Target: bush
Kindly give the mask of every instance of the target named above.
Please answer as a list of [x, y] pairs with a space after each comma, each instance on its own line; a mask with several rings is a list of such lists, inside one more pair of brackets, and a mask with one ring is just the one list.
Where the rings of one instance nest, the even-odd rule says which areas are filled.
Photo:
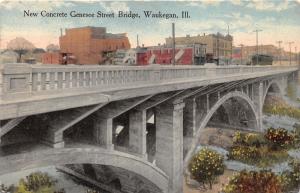
[[229, 151], [228, 158], [231, 159], [240, 161], [245, 162], [251, 164], [255, 163], [257, 160], [261, 158], [261, 155], [259, 149], [255, 147], [243, 146], [232, 146]]
[[245, 141], [245, 133], [242, 133], [238, 131], [239, 132], [235, 132], [233, 138], [233, 143], [236, 145], [244, 145]]
[[296, 128], [292, 131], [292, 135], [294, 139], [294, 146], [295, 148], [299, 148], [300, 146], [300, 126], [299, 124], [295, 124], [294, 128]]
[[281, 181], [283, 185], [283, 189], [285, 192], [293, 190], [300, 187], [300, 161], [298, 160], [294, 160], [288, 164], [292, 167], [292, 171], [285, 171], [281, 176]]
[[224, 163], [224, 159], [222, 155], [219, 154], [215, 151], [205, 148], [199, 151], [192, 159], [189, 165], [189, 170], [191, 174], [191, 177], [200, 183], [202, 183], [205, 188], [205, 184], [209, 184], [210, 188], [211, 189], [212, 189], [212, 185], [215, 181], [218, 175], [222, 175], [224, 172], [225, 167]]
[[35, 172], [26, 177], [25, 179], [21, 178], [19, 181], [19, 185], [18, 185], [16, 193], [27, 193], [46, 192], [54, 192], [53, 187], [55, 183], [55, 181], [51, 179], [52, 178], [48, 176], [48, 174], [40, 172]]
[[240, 145], [253, 146], [260, 147], [262, 145], [266, 144], [266, 141], [263, 135], [262, 134], [252, 133], [247, 133], [247, 134], [239, 132], [237, 132], [234, 134], [233, 141], [235, 145]]
[[265, 170], [257, 172], [255, 171], [248, 171], [244, 170], [239, 173], [231, 178], [228, 184], [223, 187], [222, 191], [225, 193], [279, 193], [283, 192], [281, 191], [282, 187], [280, 177], [269, 171], [265, 171]]
[[271, 128], [268, 129], [265, 135], [265, 138], [271, 143], [271, 147], [274, 151], [275, 150], [282, 148], [285, 148], [293, 144], [294, 139], [293, 135], [289, 133], [286, 129], [282, 128], [275, 129], [271, 127]]

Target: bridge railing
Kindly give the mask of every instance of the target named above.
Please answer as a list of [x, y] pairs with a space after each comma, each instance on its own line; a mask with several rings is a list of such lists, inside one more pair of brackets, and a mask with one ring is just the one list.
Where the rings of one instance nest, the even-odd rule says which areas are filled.
[[82, 66], [74, 65], [69, 65], [65, 66], [61, 65], [39, 65], [17, 64], [8, 64], [0, 66], [0, 95], [1, 99], [10, 99], [27, 96], [48, 94], [62, 92], [68, 93], [89, 88], [107, 89], [130, 86], [136, 86], [159, 83], [165, 83], [185, 79], [205, 79], [229, 75], [279, 70], [287, 69], [287, 67], [277, 66], [217, 66], [208, 67], [200, 66], [162, 66], [158, 65], [148, 66], [106, 66], [86, 65]]

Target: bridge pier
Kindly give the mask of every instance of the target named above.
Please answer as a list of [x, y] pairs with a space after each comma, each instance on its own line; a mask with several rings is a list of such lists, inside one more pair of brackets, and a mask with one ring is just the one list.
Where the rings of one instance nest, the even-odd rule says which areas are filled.
[[147, 119], [147, 111], [145, 110], [131, 110], [129, 114], [129, 150], [133, 152], [133, 153], [137, 153], [140, 156], [147, 159], [146, 137], [147, 133], [146, 129]]
[[112, 135], [113, 127], [113, 119], [111, 118], [104, 118], [98, 117], [95, 119], [94, 126], [94, 131], [93, 129], [94, 135], [95, 142], [103, 146], [104, 148], [112, 150], [114, 149], [113, 140], [113, 133]]
[[185, 106], [183, 116], [183, 154], [185, 157], [185, 155], [189, 149], [196, 132], [196, 107], [197, 109], [196, 99], [194, 96], [193, 98], [189, 98], [185, 100]]
[[63, 137], [63, 133], [62, 132], [56, 133], [54, 131], [50, 130], [48, 131], [47, 132], [47, 136], [46, 134], [44, 138], [43, 136], [42, 143], [43, 143], [54, 148], [63, 148], [65, 144], [64, 141]]
[[264, 94], [264, 87], [263, 82], [253, 83], [253, 99], [252, 99], [256, 108], [257, 118], [257, 124], [258, 122], [257, 129], [258, 131], [262, 131], [262, 127], [263, 123], [262, 121], [263, 117], [263, 108], [264, 100], [263, 102]]
[[155, 157], [156, 161], [156, 165], [164, 171], [169, 177], [169, 193], [183, 193], [183, 109], [185, 105], [182, 101], [176, 104], [170, 103], [171, 102], [164, 103], [156, 107], [157, 116], [156, 117], [156, 153]]

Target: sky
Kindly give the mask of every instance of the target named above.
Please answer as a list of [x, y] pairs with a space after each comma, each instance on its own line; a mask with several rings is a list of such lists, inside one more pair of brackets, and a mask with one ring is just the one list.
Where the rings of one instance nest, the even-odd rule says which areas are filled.
[[[23, 37], [31, 42], [37, 47], [44, 48], [50, 43], [58, 44], [58, 39], [60, 35], [60, 29], [88, 26], [107, 27], [107, 32], [114, 33], [127, 33], [132, 47], [136, 47], [136, 35], [139, 35], [140, 44], [150, 46], [165, 43], [165, 38], [171, 36], [171, 23], [174, 22], [176, 27], [176, 36], [199, 35], [219, 32], [226, 35], [229, 26], [229, 32], [234, 38], [234, 45], [244, 44], [245, 45], [256, 45], [256, 35], [253, 31], [257, 29], [263, 30], [258, 33], [259, 45], [264, 44], [271, 44], [276, 45], [279, 40], [283, 42], [281, 45], [285, 50], [289, 50], [287, 42], [295, 42], [292, 45], [292, 52], [297, 46], [297, 51], [300, 51], [300, 0], [291, 1], [283, 0], [250, 0], [246, 1], [238, 0], [172, 1], [102, 1], [100, 2], [90, 1], [6, 1], [0, 0], [0, 49], [5, 49], [9, 41], [17, 37]], [[44, 10], [47, 12], [67, 12], [74, 11], [84, 13], [95, 13], [99, 11], [108, 13], [122, 11], [139, 13], [142, 17], [138, 19], [126, 18], [75, 18], [70, 17], [62, 18], [30, 17], [24, 17], [24, 10], [39, 13]], [[143, 17], [143, 12], [148, 10], [153, 12], [174, 13], [181, 15], [181, 11], [189, 11], [190, 18], [167, 19], [161, 18], [147, 18]]]

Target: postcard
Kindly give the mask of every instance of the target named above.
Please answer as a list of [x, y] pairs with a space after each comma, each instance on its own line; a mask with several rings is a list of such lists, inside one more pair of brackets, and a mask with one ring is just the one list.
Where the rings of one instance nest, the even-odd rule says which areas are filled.
[[54, 0], [21, 1], [2, 0], [0, 6], [0, 193], [300, 193], [300, 35], [300, 0], [207, 0], [185, 1], [104, 1], [76, 0], [72, 1]]

